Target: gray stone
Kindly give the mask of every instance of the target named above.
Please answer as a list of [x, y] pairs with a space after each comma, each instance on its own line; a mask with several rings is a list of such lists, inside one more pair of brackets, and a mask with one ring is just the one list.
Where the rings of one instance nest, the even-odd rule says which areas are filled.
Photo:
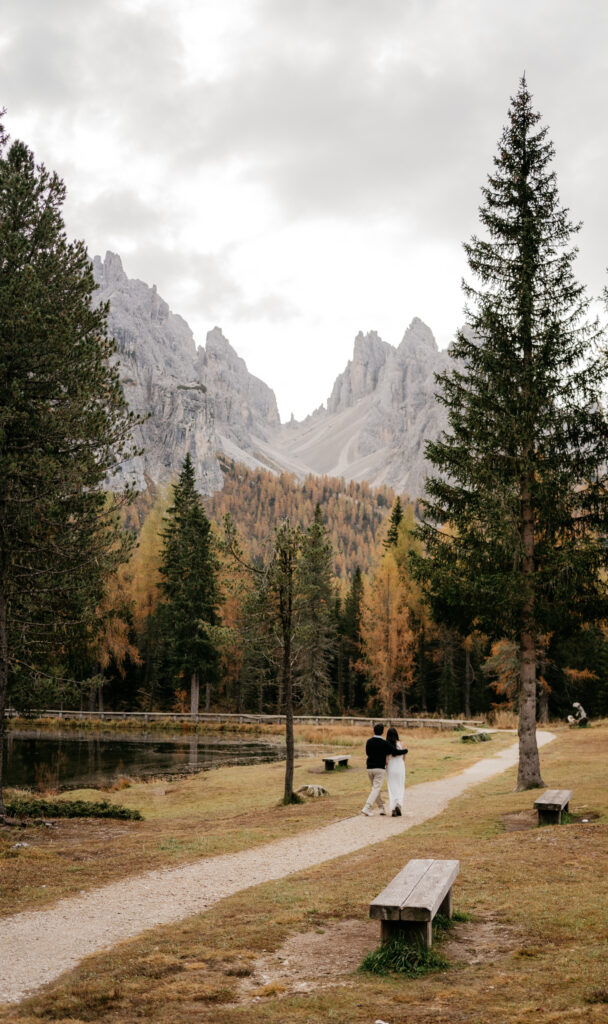
[[324, 797], [330, 795], [328, 791], [323, 786], [317, 785], [304, 785], [296, 791], [297, 795], [308, 796], [314, 798]]

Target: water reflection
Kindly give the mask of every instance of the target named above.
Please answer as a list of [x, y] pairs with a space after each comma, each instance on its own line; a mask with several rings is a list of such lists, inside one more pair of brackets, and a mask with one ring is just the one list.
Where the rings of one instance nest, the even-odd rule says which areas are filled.
[[224, 735], [220, 738], [193, 734], [174, 736], [156, 732], [140, 733], [132, 737], [114, 733], [91, 733], [85, 730], [78, 731], [14, 730], [5, 737], [5, 782], [7, 786], [43, 789], [65, 789], [107, 785], [121, 776], [136, 778], [186, 773], [226, 764], [245, 764], [283, 760], [284, 746], [266, 741], [243, 739], [237, 735]]

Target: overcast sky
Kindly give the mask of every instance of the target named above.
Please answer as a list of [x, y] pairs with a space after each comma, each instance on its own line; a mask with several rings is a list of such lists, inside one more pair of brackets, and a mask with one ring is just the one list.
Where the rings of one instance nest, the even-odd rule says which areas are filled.
[[335, 376], [345, 368], [357, 331], [374, 330], [396, 346], [413, 316], [423, 318], [444, 348], [462, 321], [461, 278], [466, 272], [461, 245], [476, 229], [480, 197], [512, 95], [523, 71], [557, 149], [556, 167], [562, 200], [580, 220], [578, 276], [595, 296], [604, 288], [608, 258], [608, 207], [605, 182], [608, 141], [608, 3], [593, 0], [0, 0], [0, 107], [6, 106], [5, 128], [64, 178], [69, 193], [64, 213], [69, 234], [85, 240], [91, 254], [118, 251], [128, 275], [156, 285], [173, 310], [187, 318], [200, 345], [211, 327], [219, 325], [251, 370], [275, 389], [282, 417], [302, 417], [328, 398]]

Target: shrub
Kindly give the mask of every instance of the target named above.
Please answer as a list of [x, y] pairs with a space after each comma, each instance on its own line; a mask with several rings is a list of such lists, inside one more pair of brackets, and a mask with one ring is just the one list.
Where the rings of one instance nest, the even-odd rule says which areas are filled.
[[114, 804], [107, 801], [93, 802], [80, 800], [74, 801], [53, 801], [45, 799], [22, 797], [9, 797], [6, 803], [6, 814], [10, 817], [70, 818], [79, 817], [143, 820], [141, 813], [137, 810]]

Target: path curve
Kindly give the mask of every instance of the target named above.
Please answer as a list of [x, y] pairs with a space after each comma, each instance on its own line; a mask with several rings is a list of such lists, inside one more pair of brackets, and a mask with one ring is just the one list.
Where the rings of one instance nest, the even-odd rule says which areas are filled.
[[[46, 910], [24, 912], [2, 920], [0, 927], [0, 1000], [14, 1004], [77, 965], [82, 959], [156, 926], [175, 922], [203, 911], [236, 892], [277, 879], [380, 842], [438, 815], [468, 788], [506, 770], [518, 762], [517, 743], [491, 758], [486, 758], [454, 776], [407, 787], [405, 815], [400, 818], [357, 815], [308, 832], [236, 853], [205, 858], [184, 866], [151, 871], [91, 891], [80, 897], [65, 899]], [[538, 747], [556, 738], [551, 732], [537, 732]]]

